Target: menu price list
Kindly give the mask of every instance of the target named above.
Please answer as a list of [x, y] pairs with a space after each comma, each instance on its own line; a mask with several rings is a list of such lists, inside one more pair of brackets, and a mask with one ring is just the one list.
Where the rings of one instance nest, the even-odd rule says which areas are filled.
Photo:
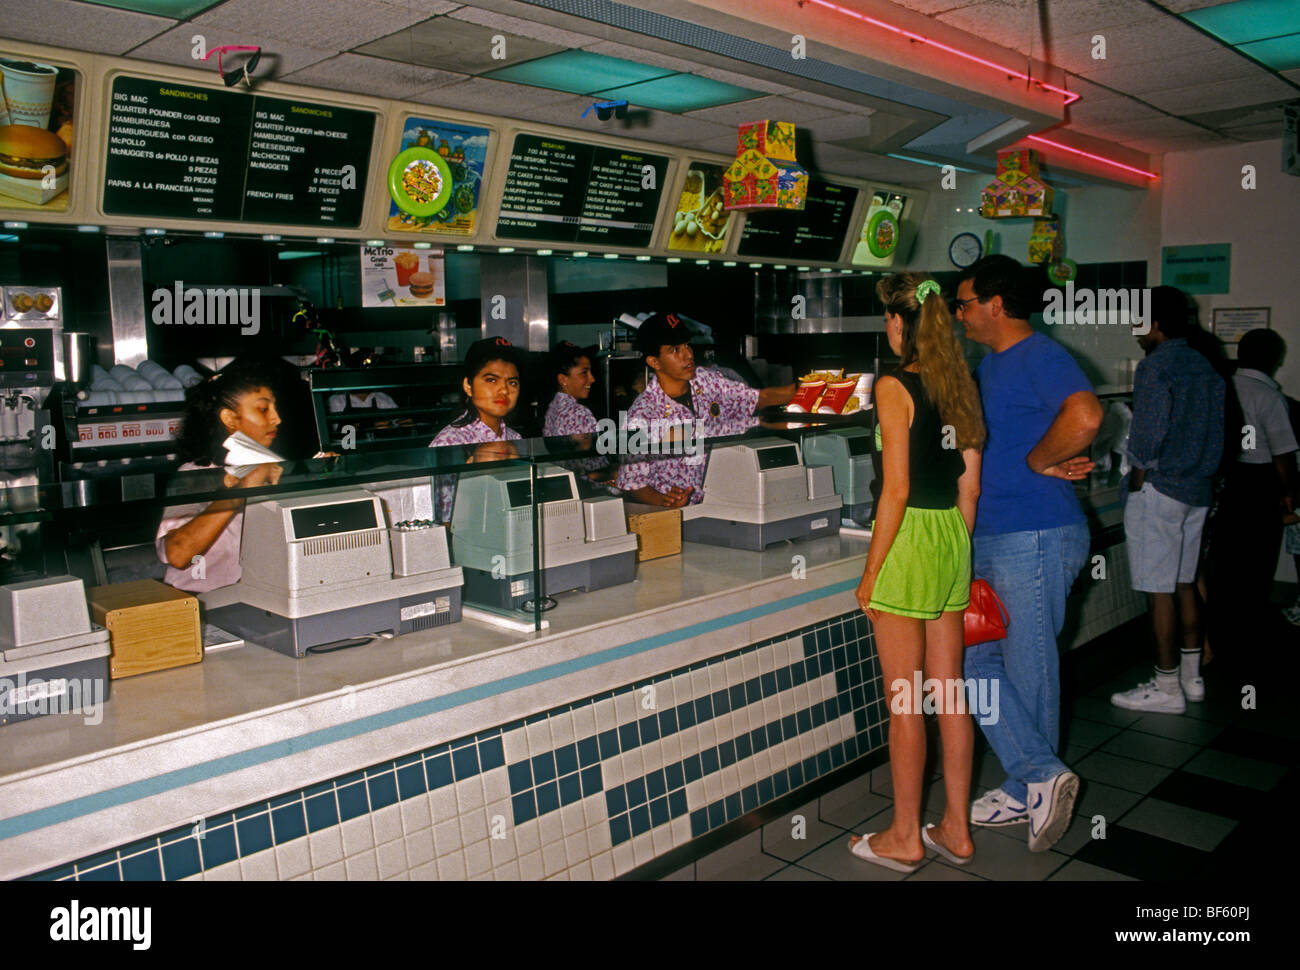
[[759, 211], [749, 213], [739, 242], [738, 255], [832, 262], [839, 258], [857, 195], [858, 189], [810, 179], [805, 208], [801, 211]]
[[666, 157], [519, 134], [515, 139], [496, 229], [499, 237], [566, 243], [648, 247], [652, 238], [668, 161]]
[[105, 213], [114, 214], [286, 224], [356, 226], [360, 221], [375, 116], [368, 112], [172, 84], [148, 79], [117, 77], [112, 90], [103, 203]]

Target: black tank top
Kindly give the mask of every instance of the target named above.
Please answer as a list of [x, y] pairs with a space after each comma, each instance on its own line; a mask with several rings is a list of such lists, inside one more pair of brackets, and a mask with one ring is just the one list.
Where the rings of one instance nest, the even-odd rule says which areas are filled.
[[[914, 407], [914, 415], [909, 431], [909, 491], [906, 504], [910, 507], [929, 509], [947, 509], [956, 505], [958, 479], [965, 470], [964, 458], [953, 442], [953, 447], [944, 448], [943, 422], [937, 408], [925, 392], [919, 374], [895, 368], [888, 376], [898, 379], [910, 394]], [[873, 500], [878, 504], [883, 484], [883, 467], [880, 449], [879, 424], [876, 425], [877, 446], [872, 456], [875, 477], [871, 485]]]

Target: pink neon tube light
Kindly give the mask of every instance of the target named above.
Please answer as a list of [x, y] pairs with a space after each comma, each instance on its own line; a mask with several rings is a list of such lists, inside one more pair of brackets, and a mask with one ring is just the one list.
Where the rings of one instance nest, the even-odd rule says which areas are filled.
[[1064, 151], [1071, 153], [1149, 178], [1154, 179], [1160, 178], [1158, 174], [1120, 163], [1102, 156], [1080, 150], [1066, 145], [1043, 138], [1037, 135], [1027, 135], [1027, 140], [1033, 141]]
[[1068, 105], [1079, 99], [1081, 95], [1030, 77], [1026, 73], [969, 53], [877, 19], [827, 0], [800, 0], [804, 2], [817, 5], [854, 18], [871, 25], [891, 32], [915, 42], [927, 44], [937, 49], [980, 65], [995, 69], [1009, 76], [1030, 82], [1045, 90], [1060, 94], [1065, 98], [1063, 105]]

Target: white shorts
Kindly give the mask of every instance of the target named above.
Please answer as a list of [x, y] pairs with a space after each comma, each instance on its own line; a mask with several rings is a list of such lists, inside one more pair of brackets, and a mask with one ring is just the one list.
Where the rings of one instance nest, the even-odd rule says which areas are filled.
[[1148, 482], [1137, 492], [1128, 494], [1124, 515], [1127, 552], [1133, 589], [1153, 593], [1174, 593], [1177, 583], [1194, 583], [1208, 508], [1187, 505], [1158, 491]]

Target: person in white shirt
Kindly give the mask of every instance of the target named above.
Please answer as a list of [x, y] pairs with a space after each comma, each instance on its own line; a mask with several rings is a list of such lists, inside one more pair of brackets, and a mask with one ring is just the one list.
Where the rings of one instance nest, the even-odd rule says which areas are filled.
[[1268, 605], [1280, 549], [1284, 514], [1300, 506], [1300, 488], [1296, 468], [1297, 441], [1291, 427], [1285, 398], [1273, 377], [1285, 357], [1286, 343], [1276, 331], [1259, 328], [1244, 335], [1238, 345], [1238, 368], [1232, 379], [1242, 416], [1240, 451], [1227, 477], [1214, 530], [1210, 605], [1212, 638], [1217, 654], [1232, 655], [1239, 662], [1249, 658], [1268, 642], [1275, 611]]

